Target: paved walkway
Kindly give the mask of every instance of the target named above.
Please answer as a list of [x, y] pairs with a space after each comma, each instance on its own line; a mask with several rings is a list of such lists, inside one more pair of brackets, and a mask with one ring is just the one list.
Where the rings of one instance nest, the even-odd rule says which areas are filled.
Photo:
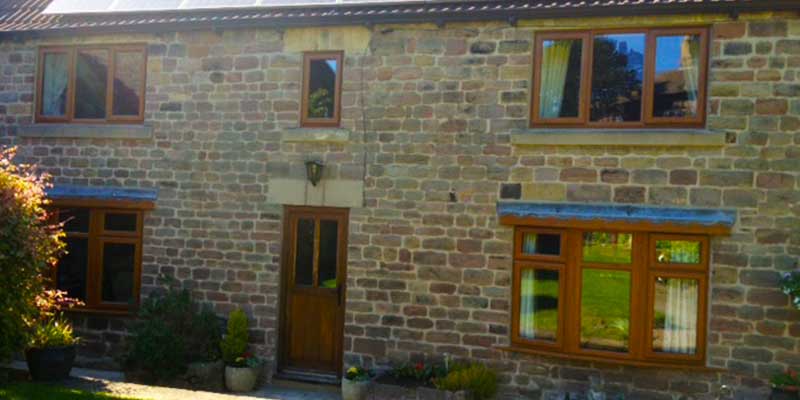
[[[151, 386], [124, 382], [124, 375], [119, 372], [73, 368], [70, 379], [59, 384], [66, 386], [88, 391], [109, 393], [117, 395], [150, 400], [290, 400], [341, 400], [338, 387], [326, 385], [317, 385], [278, 380], [254, 392], [242, 394], [230, 394], [189, 390], [155, 386]], [[13, 368], [27, 370], [25, 362], [15, 362], [9, 365]]]

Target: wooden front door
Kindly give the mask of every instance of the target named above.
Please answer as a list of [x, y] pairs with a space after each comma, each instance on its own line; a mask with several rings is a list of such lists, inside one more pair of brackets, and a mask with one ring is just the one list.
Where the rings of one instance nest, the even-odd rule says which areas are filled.
[[281, 333], [281, 372], [288, 375], [329, 376], [339, 378], [341, 374], [343, 338], [344, 298], [346, 275], [348, 220], [348, 209], [304, 207], [287, 207], [285, 222], [285, 246], [283, 266], [283, 321]]

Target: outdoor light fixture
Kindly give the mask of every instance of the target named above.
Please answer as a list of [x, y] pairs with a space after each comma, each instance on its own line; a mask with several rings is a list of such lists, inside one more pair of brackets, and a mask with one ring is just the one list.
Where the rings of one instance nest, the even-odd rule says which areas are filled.
[[307, 178], [310, 183], [315, 187], [321, 179], [324, 166], [321, 162], [312, 160], [305, 162]]

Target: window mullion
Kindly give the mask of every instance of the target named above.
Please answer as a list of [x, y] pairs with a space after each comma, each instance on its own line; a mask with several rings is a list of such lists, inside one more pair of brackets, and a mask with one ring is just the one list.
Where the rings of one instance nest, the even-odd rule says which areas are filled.
[[66, 112], [67, 116], [67, 120], [71, 122], [74, 118], [74, 113], [75, 107], [74, 107], [76, 87], [76, 73], [77, 51], [77, 47], [71, 47], [68, 52], [69, 53], [68, 70], [67, 97], [67, 108]]
[[583, 58], [584, 62], [582, 73], [583, 77], [581, 81], [581, 97], [583, 98], [583, 102], [580, 106], [582, 123], [584, 126], [589, 123], [590, 119], [591, 103], [591, 92], [592, 70], [594, 55], [594, 31], [588, 31], [584, 37], [584, 45], [583, 50], [584, 54]]
[[648, 304], [649, 304], [647, 291], [648, 285], [646, 284], [647, 274], [646, 268], [648, 253], [647, 249], [649, 240], [646, 233], [636, 232], [633, 239], [633, 254], [631, 274], [631, 281], [632, 283], [630, 304], [631, 310], [630, 332], [631, 354], [634, 358], [641, 359], [644, 353], [647, 326]]
[[106, 95], [106, 111], [105, 120], [109, 121], [113, 119], [113, 103], [112, 105], [114, 88], [115, 71], [116, 67], [115, 68], [116, 53], [117, 49], [113, 47], [108, 47], [107, 52], [109, 57], [108, 62], [107, 82]]
[[564, 345], [567, 352], [574, 353], [579, 352], [580, 332], [580, 297], [581, 273], [579, 264], [581, 251], [581, 231], [571, 229], [567, 231], [567, 261], [565, 271], [567, 282], [567, 299], [568, 303], [564, 313], [565, 329]]
[[100, 229], [102, 222], [102, 218], [103, 214], [101, 210], [93, 209], [90, 212], [89, 241], [89, 249], [86, 296], [87, 298], [87, 306], [91, 307], [95, 307], [100, 304], [100, 270], [99, 266], [102, 261], [102, 245], [99, 238]]

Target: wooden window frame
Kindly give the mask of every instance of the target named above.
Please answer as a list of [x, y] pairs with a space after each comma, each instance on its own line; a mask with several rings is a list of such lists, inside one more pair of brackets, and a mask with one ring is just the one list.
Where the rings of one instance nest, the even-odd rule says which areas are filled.
[[[114, 314], [129, 314], [137, 309], [140, 301], [141, 282], [144, 214], [145, 209], [132, 207], [128, 204], [117, 204], [113, 201], [94, 202], [92, 206], [84, 205], [78, 201], [54, 201], [52, 206], [56, 219], [61, 209], [70, 208], [86, 208], [89, 212], [89, 231], [84, 233], [65, 232], [67, 238], [74, 237], [87, 239], [87, 260], [85, 306], [74, 308], [73, 311], [80, 312]], [[128, 303], [108, 302], [102, 300], [103, 264], [103, 254], [106, 243], [131, 244], [135, 246], [133, 277], [133, 301]], [[136, 231], [113, 231], [105, 229], [105, 216], [110, 213], [119, 214], [134, 214], [136, 218]], [[52, 275], [53, 287], [57, 286], [57, 275], [58, 265], [52, 269]]]
[[[144, 112], [146, 92], [147, 62], [147, 49], [145, 44], [125, 44], [123, 45], [96, 45], [74, 46], [50, 46], [40, 47], [38, 54], [35, 111], [35, 118], [37, 123], [70, 123], [93, 124], [121, 124], [142, 123], [144, 119]], [[106, 118], [75, 118], [75, 96], [77, 73], [77, 53], [84, 51], [96, 51], [101, 50], [106, 51], [108, 56], [106, 94]], [[139, 51], [142, 55], [139, 107], [139, 115], [113, 115], [114, 82], [116, 71], [116, 59], [118, 53], [130, 53]], [[44, 56], [48, 53], [63, 53], [68, 55], [68, 65], [67, 102], [65, 115], [61, 117], [43, 116], [42, 111], [44, 72]]]
[[[709, 254], [709, 235], [689, 231], [685, 234], [653, 231], [645, 224], [636, 229], [630, 229], [630, 224], [597, 223], [589, 225], [577, 223], [575, 227], [565, 226], [557, 230], [548, 225], [515, 225], [512, 299], [511, 350], [573, 359], [642, 366], [670, 366], [703, 368], [706, 357]], [[583, 271], [588, 268], [624, 271], [631, 274], [628, 352], [624, 353], [604, 350], [582, 348], [580, 344], [581, 326], [581, 298]], [[697, 340], [695, 353], [688, 355], [657, 352], [653, 350], [654, 304], [654, 278], [659, 277], [694, 279], [698, 281]], [[519, 334], [521, 283], [521, 272], [526, 269], [550, 269], [559, 271], [559, 321], [556, 341], [534, 340], [521, 338]], [[583, 234], [587, 232], [632, 233], [631, 264], [583, 263]], [[676, 240], [699, 241], [701, 245], [701, 264], [669, 264], [656, 262], [654, 246], [657, 240]], [[554, 257], [519, 256], [523, 234], [528, 232], [561, 233], [563, 262]]]
[[[325, 51], [323, 52], [305, 52], [303, 62], [303, 70], [301, 102], [301, 118], [300, 123], [301, 127], [339, 127], [341, 120], [341, 106], [342, 78], [344, 51]], [[334, 95], [333, 117], [329, 118], [311, 118], [308, 114], [308, 106], [311, 72], [311, 62], [318, 60], [327, 60], [334, 59], [337, 61], [337, 66]]]
[[[709, 40], [708, 27], [691, 27], [653, 28], [595, 29], [571, 31], [551, 31], [536, 34], [533, 58], [533, 72], [530, 109], [530, 128], [584, 128], [601, 129], [684, 128], [704, 128], [706, 119], [709, 54]], [[642, 85], [641, 121], [619, 122], [590, 122], [591, 104], [591, 94], [593, 75], [594, 38], [598, 35], [640, 33], [645, 35], [644, 71]], [[656, 38], [660, 36], [681, 35], [700, 35], [700, 75], [698, 79], [698, 106], [697, 114], [694, 118], [674, 117], [652, 117], [654, 96], [652, 87], [655, 78]], [[540, 86], [542, 71], [543, 41], [559, 39], [583, 39], [582, 49], [580, 93], [578, 117], [562, 118], [540, 118]]]

